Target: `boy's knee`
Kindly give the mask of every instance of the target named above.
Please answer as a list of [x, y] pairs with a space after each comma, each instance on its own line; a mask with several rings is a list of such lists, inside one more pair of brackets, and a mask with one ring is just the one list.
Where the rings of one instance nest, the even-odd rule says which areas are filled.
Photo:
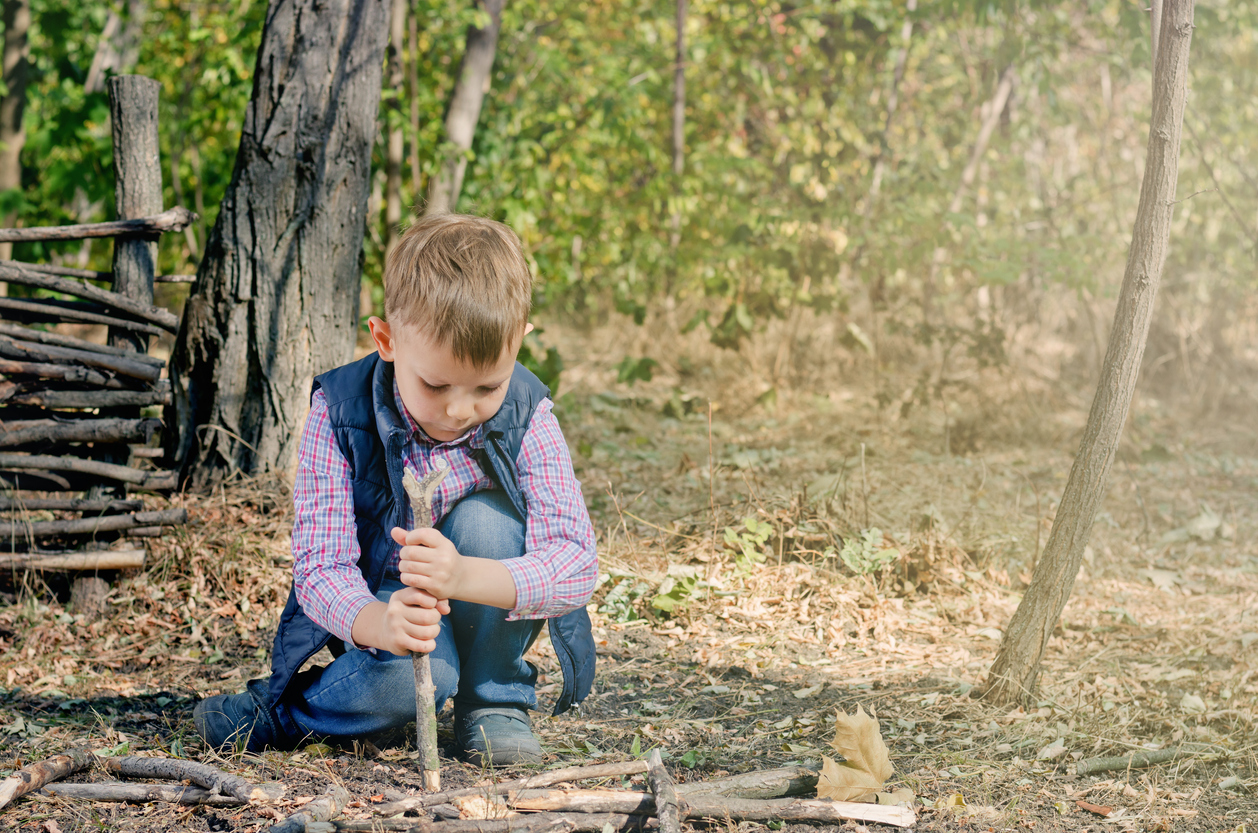
[[505, 492], [498, 490], [476, 492], [460, 501], [450, 510], [439, 529], [462, 555], [500, 560], [523, 556], [525, 525]]

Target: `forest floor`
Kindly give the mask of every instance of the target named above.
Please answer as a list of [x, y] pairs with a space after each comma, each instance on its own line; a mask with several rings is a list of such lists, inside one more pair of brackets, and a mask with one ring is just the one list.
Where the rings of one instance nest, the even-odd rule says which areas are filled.
[[[1258, 820], [1258, 661], [1258, 440], [1252, 426], [1215, 428], [1172, 417], [1150, 399], [1138, 402], [1079, 578], [1043, 661], [1037, 698], [1026, 706], [1001, 708], [974, 698], [1046, 539], [1085, 416], [1088, 397], [1009, 392], [998, 406], [937, 413], [879, 405], [870, 382], [818, 392], [762, 391], [679, 361], [632, 388], [614, 381], [620, 348], [564, 342], [568, 362], [558, 407], [599, 535], [603, 577], [591, 608], [600, 653], [595, 692], [578, 712], [546, 718], [558, 683], [556, 662], [544, 637], [532, 650], [543, 708], [534, 724], [547, 752], [544, 766], [616, 761], [658, 746], [680, 781], [796, 763], [816, 767], [834, 733], [835, 709], [875, 714], [896, 770], [888, 787], [913, 790], [923, 830], [1241, 831]], [[280, 483], [251, 482], [227, 487], [211, 496], [173, 496], [192, 516], [192, 524], [149, 542], [149, 567], [114, 578], [106, 616], [90, 622], [68, 611], [66, 579], [13, 573], [0, 606], [0, 773], [83, 743], [105, 754], [161, 754], [209, 762], [256, 780], [285, 782], [289, 797], [278, 806], [217, 809], [79, 803], [33, 794], [0, 811], [0, 829], [53, 833], [87, 830], [260, 831], [336, 781], [353, 794], [349, 817], [368, 818], [373, 797], [419, 789], [413, 748], [312, 744], [295, 752], [220, 756], [203, 748], [192, 729], [191, 709], [201, 697], [236, 690], [267, 671], [270, 640], [289, 585], [291, 507]], [[1204, 753], [1144, 769], [1075, 775], [1079, 760], [1169, 747], [1193, 741]], [[442, 778], [453, 787], [501, 776], [446, 759]], [[1078, 800], [1111, 808], [1108, 818], [1080, 808]], [[68, 780], [108, 780], [95, 769]]]

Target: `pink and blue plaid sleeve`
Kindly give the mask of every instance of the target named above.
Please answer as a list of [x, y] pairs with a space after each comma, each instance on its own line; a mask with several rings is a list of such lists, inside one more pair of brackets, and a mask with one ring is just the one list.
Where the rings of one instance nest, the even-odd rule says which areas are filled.
[[589, 601], [596, 583], [598, 564], [594, 532], [571, 461], [569, 451], [558, 422], [551, 411], [553, 404], [548, 398], [538, 405], [522, 443], [517, 460], [519, 483], [526, 499], [528, 509], [524, 557], [502, 560], [516, 582], [517, 602], [507, 619], [537, 619], [558, 616], [585, 605]]
[[329, 418], [326, 398], [321, 390], [315, 392], [299, 449], [297, 472], [294, 485], [295, 520], [292, 534], [293, 578], [297, 600], [311, 620], [341, 639], [352, 644], [351, 630], [354, 620], [364, 607], [375, 600], [361, 574], [358, 563], [361, 554], [356, 534], [351, 470], [335, 439]]

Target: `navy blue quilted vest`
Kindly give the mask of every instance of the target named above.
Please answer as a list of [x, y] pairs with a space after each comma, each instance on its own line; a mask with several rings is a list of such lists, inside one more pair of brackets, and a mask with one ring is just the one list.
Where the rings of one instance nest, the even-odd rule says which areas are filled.
[[[314, 390], [323, 389], [337, 442], [352, 470], [355, 519], [362, 556], [358, 564], [372, 594], [382, 583], [394, 546], [388, 531], [397, 526], [405, 526], [405, 507], [409, 506], [402, 487], [402, 449], [409, 436], [405, 421], [397, 410], [393, 390], [393, 365], [373, 355], [321, 375], [314, 380]], [[479, 458], [480, 465], [509, 497], [522, 518], [527, 516], [527, 505], [519, 486], [515, 461], [534, 409], [550, 392], [537, 377], [517, 362], [502, 407], [483, 427], [485, 446]], [[274, 643], [269, 687], [272, 717], [286, 732], [293, 733], [297, 728], [279, 720], [273, 705], [282, 701], [301, 665], [331, 640], [331, 634], [306, 617], [291, 588]], [[549, 621], [550, 637], [563, 672], [564, 684], [554, 711], [556, 716], [583, 700], [591, 690], [595, 666], [595, 649], [588, 612], [583, 607]]]

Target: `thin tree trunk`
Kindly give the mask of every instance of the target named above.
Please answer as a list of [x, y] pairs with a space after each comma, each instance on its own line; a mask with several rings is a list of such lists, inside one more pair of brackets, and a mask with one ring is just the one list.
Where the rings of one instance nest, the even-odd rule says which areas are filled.
[[[1012, 63], [1002, 72], [989, 106], [988, 112], [981, 126], [960, 181], [949, 204], [943, 224], [945, 228], [949, 225], [948, 216], [958, 213], [963, 205], [965, 195], [975, 179], [980, 161], [986, 150], [992, 134], [998, 124], [1016, 81], [1016, 71]], [[947, 247], [939, 246], [934, 249], [927, 279], [922, 293], [923, 319], [929, 324], [938, 272], [947, 257]]]
[[488, 91], [505, 0], [481, 0], [481, 8], [490, 16], [489, 24], [485, 28], [468, 27], [467, 44], [446, 118], [446, 141], [453, 146], [453, 152], [445, 159], [430, 181], [425, 215], [449, 212], [456, 210], [467, 162], [467, 152], [471, 147], [484, 96]]
[[413, 8], [408, 16], [408, 96], [411, 139], [410, 155], [411, 177], [412, 175], [411, 191], [413, 202], [418, 203], [422, 182], [422, 173], [419, 149], [419, 54], [418, 13]]
[[387, 55], [388, 86], [393, 94], [385, 118], [387, 126], [385, 220], [385, 248], [386, 258], [392, 251], [399, 237], [399, 228], [402, 221], [402, 172], [404, 160], [404, 138], [402, 104], [405, 92], [404, 88], [403, 47], [405, 38], [408, 0], [392, 0], [390, 39]]
[[880, 193], [882, 181], [885, 175], [888, 153], [888, 138], [892, 124], [898, 108], [899, 88], [905, 72], [913, 28], [912, 14], [917, 10], [917, 0], [908, 0], [906, 4], [906, 16], [901, 28], [900, 37], [902, 46], [897, 52], [888, 96], [887, 109], [883, 129], [880, 136], [879, 147], [873, 168], [870, 187], [862, 208], [862, 217], [867, 220]]
[[680, 204], [680, 179], [684, 171], [685, 84], [685, 66], [686, 60], [685, 37], [685, 29], [688, 7], [688, 0], [676, 0], [676, 29], [672, 131], [673, 149], [672, 159], [674, 202], [673, 211], [670, 218], [670, 245], [674, 250], [679, 246], [681, 221]]
[[1035, 690], [1042, 656], [1072, 589], [1099, 505], [1105, 493], [1110, 469], [1130, 406], [1147, 338], [1157, 290], [1168, 249], [1176, 185], [1181, 132], [1187, 90], [1188, 62], [1193, 20], [1193, 0], [1165, 0], [1155, 68], [1153, 108], [1144, 176], [1132, 241], [1103, 370], [1080, 447], [1064, 491], [1045, 550], [1036, 565], [1029, 588], [1012, 617], [985, 686], [984, 695], [1001, 704], [1028, 699]]
[[390, 9], [389, 0], [273, 0], [268, 10], [234, 173], [206, 248], [170, 364], [176, 404], [166, 419], [174, 458], [181, 461], [184, 482], [197, 489], [209, 487], [235, 472], [285, 471], [294, 459], [299, 428], [307, 412], [312, 376], [350, 360], [354, 346], [368, 191]]
[[[21, 188], [21, 173], [20, 156], [25, 140], [23, 120], [30, 66], [28, 32], [31, 22], [30, 0], [4, 0], [3, 13], [4, 40], [3, 63], [3, 80], [6, 93], [0, 100], [0, 191]], [[10, 259], [12, 252], [12, 243], [0, 243], [0, 259]], [[0, 222], [5, 227], [12, 227], [16, 221], [16, 214], [8, 214]]]

